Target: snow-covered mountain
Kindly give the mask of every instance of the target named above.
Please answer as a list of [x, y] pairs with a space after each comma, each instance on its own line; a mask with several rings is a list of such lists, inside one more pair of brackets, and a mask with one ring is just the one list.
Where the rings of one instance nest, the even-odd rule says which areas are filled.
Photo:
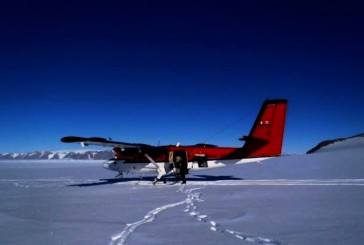
[[339, 138], [328, 140], [323, 141], [321, 142], [311, 149], [307, 151], [307, 154], [310, 154], [315, 152], [325, 147], [335, 143], [345, 141], [349, 139], [361, 137], [364, 137], [364, 133], [356, 135], [349, 137], [343, 138]]
[[0, 160], [68, 160], [66, 159], [75, 160], [102, 160], [112, 158], [114, 155], [112, 151], [106, 150], [99, 151], [95, 150], [79, 150], [75, 151], [39, 151], [24, 153], [10, 153], [0, 154]]

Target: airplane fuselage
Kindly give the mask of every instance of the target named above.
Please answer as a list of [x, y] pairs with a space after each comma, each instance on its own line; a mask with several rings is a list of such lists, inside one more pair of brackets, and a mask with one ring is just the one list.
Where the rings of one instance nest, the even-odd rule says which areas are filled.
[[[141, 175], [149, 173], [155, 173], [157, 168], [163, 169], [167, 175], [171, 170], [171, 165], [175, 160], [176, 156], [182, 157], [187, 164], [187, 168], [191, 171], [201, 170], [222, 167], [229, 165], [254, 162], [258, 162], [266, 159], [272, 157], [271, 155], [255, 157], [248, 149], [232, 147], [218, 147], [214, 145], [199, 144], [192, 146], [161, 146], [147, 150], [141, 151], [133, 149], [131, 150], [122, 150], [119, 148], [114, 148], [115, 154], [115, 158], [107, 161], [102, 165], [106, 168], [124, 174], [133, 173], [131, 174], [140, 173]], [[249, 154], [247, 159], [248, 152]]]

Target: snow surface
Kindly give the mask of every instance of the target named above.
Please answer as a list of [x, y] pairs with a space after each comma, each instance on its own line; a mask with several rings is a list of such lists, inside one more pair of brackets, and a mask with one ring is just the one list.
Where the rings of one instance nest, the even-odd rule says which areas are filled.
[[174, 184], [171, 180], [166, 184], [160, 183], [155, 186], [151, 185], [152, 175], [141, 180], [135, 176], [126, 176], [124, 182], [113, 178], [115, 173], [102, 168], [101, 162], [89, 161], [41, 161], [0, 161], [0, 244], [177, 244], [364, 244], [364, 138], [355, 138], [328, 146], [315, 153], [308, 155], [293, 155], [268, 160], [261, 163], [253, 163], [197, 172], [188, 176], [187, 185]]

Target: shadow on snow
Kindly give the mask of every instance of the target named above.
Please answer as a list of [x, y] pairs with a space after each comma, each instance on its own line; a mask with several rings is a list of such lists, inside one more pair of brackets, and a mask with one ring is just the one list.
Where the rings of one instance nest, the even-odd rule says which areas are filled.
[[[142, 178], [138, 177], [120, 178], [104, 179], [100, 179], [100, 180], [96, 182], [75, 184], [67, 185], [70, 186], [86, 187], [95, 186], [106, 185], [119, 183], [126, 182], [138, 181], [145, 182], [153, 182], [155, 178], [155, 177], [151, 176], [147, 176]], [[223, 176], [201, 175], [194, 175], [186, 178], [187, 182], [212, 181], [233, 180], [241, 180], [243, 179], [231, 176], [227, 176], [223, 175]], [[167, 182], [178, 182], [178, 180], [172, 177], [167, 177], [165, 178]], [[163, 180], [162, 180], [157, 183], [163, 183]]]

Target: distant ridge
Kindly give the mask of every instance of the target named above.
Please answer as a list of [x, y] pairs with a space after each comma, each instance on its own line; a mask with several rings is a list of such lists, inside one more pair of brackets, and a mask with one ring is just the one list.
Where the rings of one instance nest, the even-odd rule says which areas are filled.
[[350, 137], [327, 140], [321, 142], [317, 145], [311, 149], [306, 152], [306, 154], [310, 154], [315, 152], [321, 148], [334, 143], [343, 141], [354, 138], [360, 137], [364, 137], [364, 133], [360, 133], [362, 134], [355, 135]]
[[0, 154], [0, 160], [106, 160], [114, 157], [113, 152], [108, 150], [99, 151], [95, 150], [80, 150], [76, 151], [39, 151], [24, 153], [10, 153]]

